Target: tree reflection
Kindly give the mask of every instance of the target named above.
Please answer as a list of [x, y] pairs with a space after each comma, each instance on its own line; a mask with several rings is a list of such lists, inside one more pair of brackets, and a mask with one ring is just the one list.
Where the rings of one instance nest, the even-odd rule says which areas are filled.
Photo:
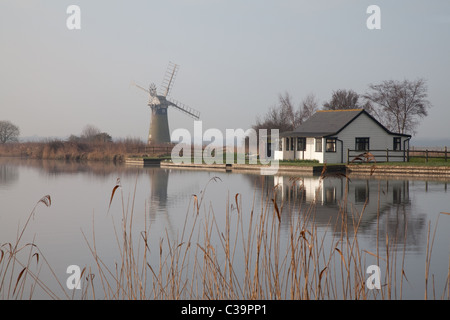
[[[338, 178], [337, 177], [321, 179], [317, 176], [273, 176], [264, 178], [264, 185], [260, 185], [260, 190], [274, 188], [279, 208], [282, 208], [282, 228], [288, 230], [292, 216], [300, 214], [314, 222], [319, 228], [331, 230], [337, 238], [344, 233], [355, 236], [355, 232], [369, 240], [373, 246], [386, 247], [386, 238], [392, 246], [390, 250], [405, 250], [413, 251], [422, 250], [426, 225], [426, 214], [415, 210], [415, 206], [410, 197], [410, 188], [411, 180], [368, 177]], [[447, 181], [432, 181], [441, 190], [446, 190]], [[248, 174], [248, 179], [253, 183], [262, 179]]]
[[17, 168], [16, 167], [5, 164], [0, 163], [0, 186], [9, 186], [18, 181], [19, 177], [19, 172]]

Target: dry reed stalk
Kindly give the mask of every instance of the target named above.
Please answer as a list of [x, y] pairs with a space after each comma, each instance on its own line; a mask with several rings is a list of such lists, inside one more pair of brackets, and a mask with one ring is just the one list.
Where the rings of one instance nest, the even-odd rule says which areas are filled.
[[[393, 236], [385, 235], [385, 257], [380, 256], [379, 239], [380, 235], [379, 216], [377, 211], [377, 250], [375, 254], [360, 247], [357, 238], [366, 205], [359, 211], [347, 206], [346, 198], [340, 206], [336, 232], [338, 239], [334, 234], [330, 243], [326, 243], [325, 234], [320, 238], [315, 221], [315, 204], [293, 213], [291, 207], [295, 208], [295, 198], [277, 201], [276, 187], [262, 199], [260, 211], [255, 213], [254, 201], [248, 219], [244, 223], [241, 197], [237, 194], [233, 197], [234, 202], [231, 206], [228, 193], [224, 224], [220, 224], [212, 206], [204, 205], [205, 187], [200, 198], [193, 194], [192, 211], [188, 210], [180, 238], [171, 239], [168, 234], [159, 242], [159, 270], [152, 267], [151, 250], [147, 229], [141, 235], [144, 246], [143, 262], [139, 263], [140, 255], [135, 256], [132, 236], [133, 204], [129, 207], [123, 205], [123, 240], [120, 247], [122, 261], [118, 266], [113, 284], [103, 285], [104, 289], [117, 286], [114, 298], [197, 299], [369, 299], [369, 293], [364, 286], [366, 255], [375, 257], [379, 266], [382, 259], [385, 266], [383, 287], [380, 291], [382, 299], [392, 299], [402, 295], [403, 276], [407, 280], [404, 270], [405, 256], [403, 251], [400, 277], [400, 293], [397, 292], [397, 253], [396, 241], [399, 229]], [[281, 223], [285, 214], [291, 214], [287, 242], [281, 241]], [[238, 250], [244, 254], [241, 274], [237, 273], [235, 255]], [[430, 265], [432, 241], [427, 244], [427, 266]], [[146, 295], [146, 277], [148, 271], [151, 287], [150, 296]], [[188, 221], [191, 217], [193, 221], [188, 232]], [[100, 272], [102, 278], [106, 278], [106, 272]], [[105, 268], [98, 261], [98, 269]]]
[[[23, 227], [18, 232], [14, 244], [8, 243], [0, 245], [0, 293], [3, 299], [23, 299], [26, 288], [27, 278], [30, 277], [34, 282], [30, 284], [30, 288], [28, 294], [30, 299], [38, 286], [43, 292], [53, 299], [58, 299], [57, 295], [44, 283], [40, 280], [39, 275], [44, 264], [47, 267], [56, 280], [59, 286], [63, 291], [67, 298], [68, 297], [50, 265], [40, 250], [34, 242], [34, 237], [32, 242], [22, 245], [21, 242], [31, 220], [35, 216], [38, 205], [42, 203], [47, 207], [51, 207], [51, 199], [50, 195], [46, 195], [37, 202], [29, 215]], [[23, 250], [29, 248], [26, 260], [24, 263], [19, 256]], [[36, 260], [36, 273], [32, 270], [33, 260]], [[21, 268], [21, 271], [15, 276], [17, 267]]]
[[[241, 195], [235, 194], [231, 201], [228, 193], [223, 223], [219, 221], [213, 206], [204, 202], [207, 185], [220, 179], [212, 178], [206, 185], [200, 197], [193, 195], [179, 236], [171, 238], [166, 229], [165, 236], [157, 243], [150, 243], [151, 226], [145, 224], [136, 241], [134, 237], [134, 216], [136, 185], [132, 197], [126, 201], [121, 187], [121, 222], [118, 227], [113, 223], [119, 261], [110, 267], [101, 259], [97, 250], [94, 219], [91, 242], [83, 235], [95, 262], [96, 273], [89, 267], [84, 268], [82, 299], [102, 297], [95, 285], [94, 277], [100, 281], [103, 297], [107, 299], [338, 299], [370, 299], [370, 292], [364, 287], [366, 256], [374, 256], [379, 267], [383, 260], [384, 285], [379, 292], [382, 299], [392, 299], [402, 295], [405, 259], [405, 243], [399, 277], [401, 292], [397, 292], [397, 240], [399, 230], [391, 237], [386, 232], [384, 244], [385, 256], [380, 256], [380, 216], [378, 210], [376, 225], [376, 254], [361, 248], [357, 237], [366, 205], [359, 211], [348, 205], [346, 196], [340, 204], [335, 223], [330, 220], [321, 236], [315, 218], [316, 202], [306, 207], [302, 200], [295, 197], [278, 200], [277, 195], [278, 189], [267, 190], [267, 196], [261, 197], [260, 208], [255, 209], [255, 198], [246, 217]], [[34, 251], [35, 244], [19, 248], [18, 243], [23, 236], [24, 228], [17, 238], [16, 245], [4, 245], [0, 247], [0, 292], [9, 297], [24, 297], [27, 276], [34, 280], [34, 285], [42, 288], [53, 298], [57, 298], [41, 281], [38, 276], [40, 271], [33, 272], [30, 267], [35, 262], [46, 261], [40, 251]], [[428, 230], [425, 281], [425, 299], [428, 298], [428, 285], [432, 252], [436, 227], [432, 237], [429, 223]], [[28, 248], [26, 263], [16, 262], [22, 268], [16, 275], [11, 268], [18, 259], [7, 256], [12, 253], [18, 254], [23, 248]], [[117, 195], [119, 180], [111, 193], [110, 206]], [[289, 225], [287, 234], [283, 234], [282, 224], [286, 221]], [[436, 298], [434, 274], [431, 280], [434, 298]], [[244, 255], [241, 260], [236, 259], [237, 251]], [[449, 291], [449, 285], [445, 284], [443, 296]], [[333, 232], [329, 241], [326, 237], [329, 231]], [[450, 280], [450, 260], [447, 280]], [[373, 299], [377, 298], [378, 293], [373, 292]]]

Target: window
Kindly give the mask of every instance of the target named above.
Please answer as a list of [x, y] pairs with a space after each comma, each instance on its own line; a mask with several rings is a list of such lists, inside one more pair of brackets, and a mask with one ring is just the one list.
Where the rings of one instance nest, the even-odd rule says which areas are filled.
[[294, 151], [294, 139], [292, 136], [290, 139], [291, 143], [290, 148], [291, 151]]
[[336, 152], [336, 138], [327, 138], [326, 141], [326, 152]]
[[368, 201], [369, 196], [368, 187], [367, 185], [356, 185], [355, 188], [355, 203], [364, 203], [367, 201]]
[[393, 197], [393, 203], [396, 204], [401, 204], [403, 199], [402, 194], [402, 188], [399, 186], [394, 186], [392, 191]]
[[267, 148], [266, 146], [266, 149], [267, 150], [266, 155], [269, 159], [270, 158], [272, 157], [272, 142], [271, 138], [269, 138], [266, 144]]
[[393, 140], [393, 149], [394, 151], [398, 151], [402, 150], [401, 145], [401, 137], [394, 137]]
[[297, 151], [306, 151], [306, 138], [302, 137], [297, 137]]
[[337, 188], [328, 186], [329, 187], [325, 187], [324, 194], [324, 203], [327, 204], [335, 204], [337, 203], [336, 194], [336, 189]]
[[360, 151], [368, 151], [370, 150], [369, 145], [369, 138], [355, 138], [355, 150]]
[[315, 152], [322, 152], [322, 138], [315, 138]]
[[288, 138], [284, 139], [286, 140], [285, 143], [285, 150], [288, 151], [289, 151], [290, 147], [289, 148], [290, 143], [290, 139]]

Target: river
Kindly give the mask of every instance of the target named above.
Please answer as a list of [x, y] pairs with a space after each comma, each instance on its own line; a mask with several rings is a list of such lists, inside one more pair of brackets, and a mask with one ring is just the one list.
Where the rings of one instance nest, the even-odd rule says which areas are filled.
[[[0, 162], [0, 241], [4, 253], [14, 244], [29, 216], [36, 209], [20, 241], [24, 247], [18, 255], [23, 264], [28, 263], [30, 273], [27, 278], [18, 276], [22, 267], [16, 263], [14, 274], [6, 273], [6, 253], [0, 266], [4, 283], [0, 293], [1, 299], [56, 298], [102, 298], [104, 294], [96, 262], [91, 251], [93, 246], [108, 270], [113, 274], [120, 257], [122, 239], [117, 239], [116, 235], [122, 222], [131, 222], [137, 245], [146, 236], [147, 242], [155, 245], [151, 252], [161, 249], [171, 241], [186, 245], [186, 236], [198, 212], [213, 212], [215, 220], [204, 219], [199, 232], [213, 231], [227, 224], [227, 215], [241, 214], [245, 217], [242, 230], [248, 230], [248, 219], [252, 211], [259, 214], [268, 208], [275, 213], [273, 203], [277, 203], [280, 242], [288, 243], [293, 217], [302, 217], [303, 221], [314, 221], [316, 245], [325, 248], [317, 254], [322, 256], [336, 248], [341, 249], [339, 239], [344, 232], [350, 240], [356, 235], [358, 249], [365, 254], [360, 259], [365, 265], [382, 264], [381, 284], [385, 289], [389, 281], [397, 283], [388, 293], [370, 295], [379, 298], [423, 299], [426, 291], [427, 298], [448, 298], [449, 251], [450, 245], [450, 215], [440, 212], [450, 212], [450, 203], [448, 196], [448, 179], [354, 177], [330, 177], [323, 180], [316, 176], [261, 176], [256, 174], [168, 169], [149, 167], [143, 168], [101, 163], [84, 163], [2, 158]], [[83, 276], [91, 274], [97, 284], [85, 290], [71, 290], [67, 287], [68, 267], [74, 265], [86, 269]], [[237, 265], [235, 271], [246, 273], [241, 263], [243, 252], [238, 246], [233, 259]], [[221, 231], [210, 239], [217, 252], [225, 233]], [[45, 289], [32, 277], [31, 271], [50, 289]], [[196, 234], [191, 238], [201, 242], [205, 234]], [[317, 271], [331, 271], [331, 267], [322, 265]], [[142, 259], [143, 250], [136, 253], [136, 260]], [[154, 270], [158, 269], [158, 263], [149, 258], [149, 264], [155, 263]], [[39, 200], [49, 195], [50, 204]], [[344, 221], [337, 212], [346, 212]], [[386, 278], [385, 270], [391, 270], [390, 278]], [[429, 271], [426, 261], [430, 256]], [[318, 259], [326, 263], [327, 257]]]

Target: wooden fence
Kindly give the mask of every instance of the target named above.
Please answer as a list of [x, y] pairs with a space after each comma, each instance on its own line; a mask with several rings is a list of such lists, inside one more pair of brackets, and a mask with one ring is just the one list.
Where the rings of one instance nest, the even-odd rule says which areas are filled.
[[429, 160], [436, 159], [442, 160], [446, 162], [448, 161], [448, 151], [446, 146], [442, 148], [432, 148], [431, 150], [427, 149], [415, 149], [413, 146], [409, 151], [409, 152], [410, 157], [419, 158], [424, 158], [427, 163]]
[[[148, 145], [138, 146], [131, 149], [131, 152], [135, 153], [144, 154], [161, 154], [170, 155], [175, 145], [176, 144], [168, 144], [166, 145]], [[191, 154], [194, 155], [197, 149], [204, 150], [205, 150], [205, 146], [199, 147], [194, 146], [190, 146], [191, 148]], [[227, 151], [227, 147], [223, 147], [223, 153], [225, 154]], [[185, 146], [184, 145], [183, 150], [188, 150], [186, 149], [190, 147], [189, 146]]]
[[133, 153], [148, 154], [171, 154], [173, 148], [174, 147], [170, 145], [164, 146], [150, 146], [146, 145], [148, 146], [141, 146], [133, 148], [132, 151]]
[[364, 151], [360, 150], [355, 150], [347, 149], [347, 163], [354, 162], [405, 162], [409, 160], [409, 155], [408, 150], [388, 150], [390, 149], [368, 150]]
[[441, 160], [447, 162], [449, 157], [447, 146], [439, 149], [438, 151], [436, 147], [434, 150], [412, 148], [407, 150], [391, 150], [387, 149], [381, 150], [370, 150], [366, 151], [356, 150], [347, 149], [347, 163], [354, 162], [393, 162], [397, 161], [404, 162], [409, 162], [411, 158], [418, 158], [425, 159], [425, 163], [435, 159]]

